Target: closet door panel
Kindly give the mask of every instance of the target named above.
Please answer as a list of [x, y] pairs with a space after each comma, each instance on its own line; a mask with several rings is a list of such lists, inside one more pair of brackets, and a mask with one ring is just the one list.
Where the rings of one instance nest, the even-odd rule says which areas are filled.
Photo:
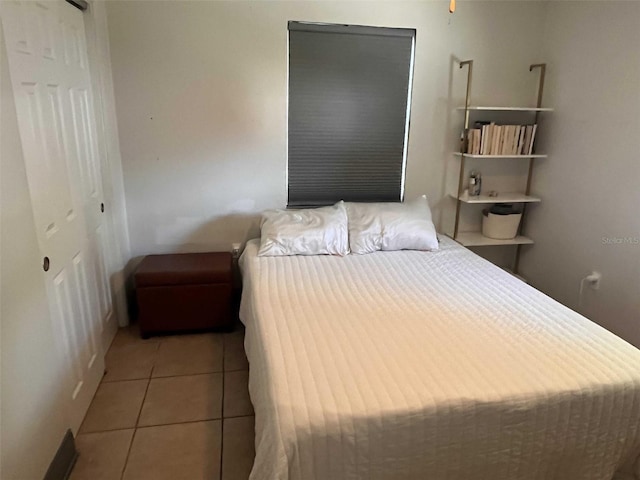
[[91, 90], [82, 12], [63, 0], [51, 1], [2, 2], [0, 11], [8, 53], [9, 66], [18, 117], [18, 122], [40, 252], [33, 252], [33, 260], [42, 264], [57, 348], [65, 362], [65, 372], [61, 372], [61, 388], [66, 398], [68, 422], [76, 433], [104, 372], [104, 355], [101, 349], [101, 340], [105, 319], [110, 311], [110, 297], [100, 237], [102, 192], [96, 145], [95, 121], [92, 109]]

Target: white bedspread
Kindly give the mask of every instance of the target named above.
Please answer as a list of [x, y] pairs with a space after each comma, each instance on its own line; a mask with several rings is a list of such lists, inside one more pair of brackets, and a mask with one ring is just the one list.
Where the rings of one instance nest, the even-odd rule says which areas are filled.
[[256, 415], [256, 458], [250, 480], [322, 480], [367, 479], [488, 480], [515, 479], [610, 480], [615, 474], [639, 478], [636, 461], [640, 448], [640, 351], [605, 330], [446, 238], [439, 252], [379, 252], [361, 256], [257, 257], [257, 243], [249, 242], [241, 260], [244, 282], [241, 317], [246, 326], [245, 346], [250, 364], [249, 388]]

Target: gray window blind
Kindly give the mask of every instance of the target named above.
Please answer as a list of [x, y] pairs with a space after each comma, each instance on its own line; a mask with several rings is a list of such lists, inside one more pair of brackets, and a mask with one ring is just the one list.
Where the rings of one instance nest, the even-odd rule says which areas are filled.
[[415, 30], [341, 25], [326, 25], [289, 22], [288, 206], [310, 206], [331, 204], [339, 200], [352, 201], [402, 201], [403, 189], [413, 48]]

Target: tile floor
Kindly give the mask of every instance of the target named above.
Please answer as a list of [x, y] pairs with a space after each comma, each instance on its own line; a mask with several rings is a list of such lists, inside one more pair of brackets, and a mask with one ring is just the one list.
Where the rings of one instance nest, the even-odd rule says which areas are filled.
[[254, 458], [254, 416], [247, 389], [248, 365], [243, 346], [244, 331], [240, 330], [226, 334], [205, 334], [158, 337], [142, 341], [135, 326], [119, 330], [106, 356], [106, 372], [75, 440], [80, 454], [70, 480], [247, 480]]

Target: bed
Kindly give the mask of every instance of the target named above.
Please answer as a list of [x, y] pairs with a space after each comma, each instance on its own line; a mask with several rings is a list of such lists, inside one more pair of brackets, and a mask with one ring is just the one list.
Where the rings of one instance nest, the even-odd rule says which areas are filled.
[[345, 256], [257, 257], [258, 241], [249, 241], [242, 257], [243, 291], [240, 317], [246, 327], [245, 347], [250, 364], [249, 388], [256, 415], [256, 457], [250, 480], [430, 479], [475, 480], [525, 479], [602, 480], [614, 478], [640, 478], [637, 459], [640, 449], [640, 350], [445, 237], [438, 252], [399, 251]]

